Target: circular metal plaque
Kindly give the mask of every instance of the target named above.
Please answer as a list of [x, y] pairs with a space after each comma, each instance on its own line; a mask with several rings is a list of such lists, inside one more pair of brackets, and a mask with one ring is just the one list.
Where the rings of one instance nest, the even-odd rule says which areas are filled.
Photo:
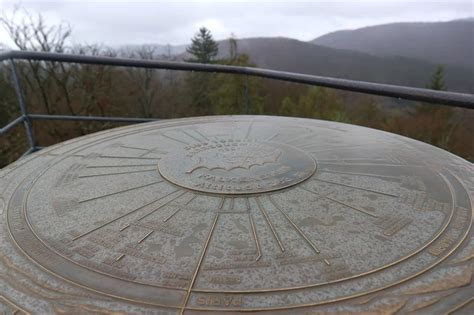
[[315, 120], [258, 116], [230, 116], [173, 120], [113, 129], [55, 145], [18, 161], [0, 171], [0, 310], [47, 313], [61, 312], [190, 313], [228, 312], [349, 313], [469, 312], [473, 307], [471, 278], [473, 269], [474, 245], [471, 229], [473, 209], [474, 169], [472, 164], [437, 148], [406, 138], [366, 128]]

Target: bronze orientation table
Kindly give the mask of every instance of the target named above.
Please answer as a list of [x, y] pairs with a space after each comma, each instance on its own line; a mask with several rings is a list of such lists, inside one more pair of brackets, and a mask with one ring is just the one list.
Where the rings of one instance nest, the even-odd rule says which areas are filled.
[[261, 116], [213, 116], [163, 121], [117, 128], [66, 141], [25, 157], [0, 170], [0, 312], [23, 314], [77, 313], [190, 314], [267, 312], [272, 314], [423, 313], [428, 314], [449, 313], [474, 314], [473, 286], [474, 239], [471, 227], [473, 217], [474, 165], [439, 148], [400, 136], [363, 127], [318, 120]]

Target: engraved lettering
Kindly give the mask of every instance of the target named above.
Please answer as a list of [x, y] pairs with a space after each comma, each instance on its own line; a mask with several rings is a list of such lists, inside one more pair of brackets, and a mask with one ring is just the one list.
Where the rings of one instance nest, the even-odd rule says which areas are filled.
[[202, 295], [197, 297], [197, 304], [201, 306], [205, 306], [226, 307], [238, 307], [243, 305], [243, 296], [241, 295], [218, 295], [202, 296]]

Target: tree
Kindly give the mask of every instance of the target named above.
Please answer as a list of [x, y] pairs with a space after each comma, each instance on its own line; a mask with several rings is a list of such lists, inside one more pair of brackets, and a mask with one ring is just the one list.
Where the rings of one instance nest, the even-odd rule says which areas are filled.
[[305, 117], [309, 117], [327, 120], [334, 120], [347, 122], [347, 118], [344, 112], [344, 109], [342, 105], [342, 100], [337, 92], [332, 89], [321, 87], [309, 87], [306, 94], [300, 96], [297, 108], [296, 116]]
[[294, 116], [295, 110], [296, 110], [296, 106], [297, 104], [293, 101], [291, 97], [287, 96], [282, 100], [278, 113], [281, 116]]
[[[134, 89], [136, 90], [138, 106], [140, 110], [139, 112], [139, 116], [149, 118], [153, 117], [155, 101], [159, 90], [159, 81], [155, 72], [154, 69], [146, 68], [141, 69], [129, 68], [127, 71], [131, 78], [134, 85]], [[155, 57], [155, 47], [150, 45], [142, 45], [128, 54], [131, 58], [135, 58], [145, 60], [153, 60]]]
[[440, 65], [438, 65], [435, 72], [432, 77], [431, 81], [428, 87], [429, 88], [433, 90], [445, 90], [444, 81], [444, 68]]
[[[258, 78], [234, 74], [222, 74], [214, 74], [210, 79], [209, 99], [211, 104], [211, 109], [213, 114], [262, 114], [264, 101], [260, 94], [261, 80]], [[232, 34], [229, 40], [229, 58], [221, 59], [215, 62], [225, 65], [251, 67], [256, 66], [251, 63], [248, 55], [238, 53], [237, 45], [237, 41]]]
[[[4, 12], [0, 17], [0, 23], [6, 31], [16, 47], [21, 50], [38, 51], [55, 52], [62, 53], [67, 51], [67, 46], [71, 33], [71, 28], [67, 23], [63, 23], [56, 25], [48, 25], [41, 14], [34, 16], [24, 10], [23, 13], [25, 17], [18, 21], [17, 14], [20, 9], [19, 7], [8, 17]], [[57, 105], [51, 94], [51, 85], [55, 84], [60, 92], [65, 96], [65, 102], [72, 115], [76, 115], [71, 107], [68, 89], [68, 80], [69, 74], [63, 63], [50, 62], [50, 63], [28, 60], [29, 69], [19, 66], [19, 69], [31, 94], [36, 94], [35, 97], [42, 102], [45, 110], [49, 114], [54, 114], [57, 110]]]
[[[187, 83], [190, 88], [194, 107], [196, 108], [196, 114], [201, 115], [208, 115], [213, 113], [211, 102], [209, 97], [210, 81], [210, 74], [199, 72], [197, 73], [192, 73], [188, 76]], [[218, 45], [213, 39], [210, 31], [204, 27], [202, 27], [191, 40], [192, 44], [186, 49], [188, 53], [195, 57], [186, 61], [204, 63], [209, 63], [217, 56], [218, 50]]]
[[202, 63], [210, 63], [214, 57], [216, 57], [218, 53], [218, 45], [213, 39], [211, 32], [206, 28], [202, 27], [196, 35], [191, 39], [192, 43], [189, 47], [186, 48], [186, 51], [190, 54], [194, 56], [194, 59], [191, 59], [190, 61]]
[[[453, 139], [453, 135], [462, 122], [463, 117], [457, 114], [459, 112], [454, 109], [443, 105], [425, 103], [419, 103], [410, 118], [405, 122], [404, 133], [410, 137], [432, 144], [445, 149], [449, 148]], [[444, 83], [444, 70], [442, 66], [438, 66], [432, 76], [426, 87], [430, 89], [440, 91], [446, 89]]]

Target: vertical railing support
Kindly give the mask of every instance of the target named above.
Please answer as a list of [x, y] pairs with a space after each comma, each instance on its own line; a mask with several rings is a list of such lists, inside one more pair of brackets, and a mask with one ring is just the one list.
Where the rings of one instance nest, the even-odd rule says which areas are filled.
[[26, 152], [35, 152], [37, 145], [36, 140], [34, 134], [32, 123], [27, 110], [25, 98], [21, 83], [14, 60], [15, 59], [10, 59], [12, 70], [14, 88], [17, 96], [21, 113], [24, 119], [23, 121], [25, 128], [29, 144], [29, 150]]
[[250, 107], [249, 90], [249, 77], [247, 74], [245, 77], [245, 103], [245, 114], [250, 114]]

